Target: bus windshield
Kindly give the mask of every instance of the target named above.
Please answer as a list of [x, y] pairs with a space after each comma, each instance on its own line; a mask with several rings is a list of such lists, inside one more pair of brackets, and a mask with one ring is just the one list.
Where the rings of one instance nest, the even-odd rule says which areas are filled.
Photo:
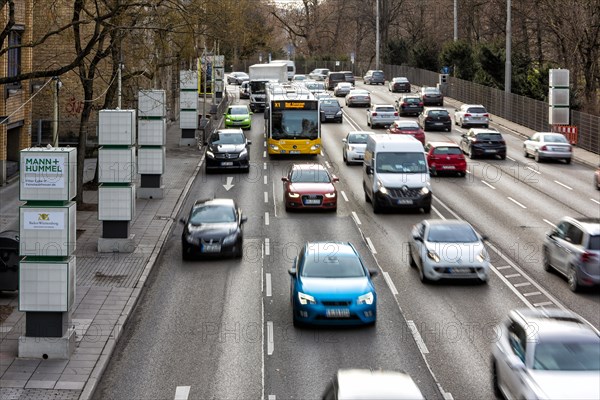
[[271, 138], [276, 140], [283, 139], [317, 139], [319, 136], [318, 130], [319, 114], [313, 110], [272, 110], [272, 127]]

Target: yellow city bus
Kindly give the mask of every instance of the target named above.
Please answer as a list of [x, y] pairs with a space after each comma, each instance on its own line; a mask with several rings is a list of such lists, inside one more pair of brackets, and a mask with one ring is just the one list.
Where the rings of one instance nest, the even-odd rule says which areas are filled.
[[321, 153], [321, 128], [319, 115], [319, 102], [310, 91], [300, 84], [269, 84], [265, 104], [265, 130], [267, 137], [268, 155], [281, 154], [303, 154], [316, 155]]

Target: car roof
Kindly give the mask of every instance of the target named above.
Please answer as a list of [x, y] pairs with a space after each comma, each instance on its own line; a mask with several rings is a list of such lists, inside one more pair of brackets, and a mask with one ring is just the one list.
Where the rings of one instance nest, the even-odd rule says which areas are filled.
[[390, 104], [374, 104], [373, 103], [372, 108], [379, 107], [389, 107], [394, 108], [394, 105]]
[[596, 340], [600, 341], [600, 332], [587, 321], [576, 313], [566, 310], [555, 308], [539, 308], [537, 309], [520, 309], [512, 310], [510, 314], [511, 319], [515, 321], [520, 321], [524, 327], [531, 326], [537, 327], [534, 331], [527, 330], [528, 341], [545, 340], [554, 340], [563, 341], [567, 338], [571, 339], [588, 340]]
[[208, 205], [225, 205], [233, 207], [235, 207], [235, 203], [233, 199], [225, 198], [215, 198], [213, 199], [199, 199], [195, 201], [194, 206], [195, 207], [203, 206]]
[[313, 253], [329, 255], [333, 255], [337, 257], [358, 256], [358, 254], [350, 242], [334, 241], [317, 241], [313, 242], [306, 242], [304, 252], [309, 253]]
[[365, 94], [369, 94], [371, 93], [366, 90], [362, 89], [354, 89], [349, 92], [351, 94], [362, 94], [367, 93]]
[[341, 369], [337, 372], [338, 390], [338, 399], [342, 400], [361, 399], [409, 399], [413, 400], [424, 399], [423, 395], [411, 377], [404, 372], [394, 371], [359, 369]]
[[470, 128], [469, 130], [471, 131], [475, 134], [501, 134], [500, 132], [494, 129], [478, 128]]
[[470, 223], [466, 221], [462, 220], [452, 219], [427, 219], [423, 221], [431, 226], [436, 225], [445, 225], [449, 226], [454, 225], [467, 225], [472, 227]]
[[432, 147], [454, 147], [458, 148], [461, 147], [457, 144], [453, 142], [448, 142], [435, 141], [431, 142], [428, 142], [427, 144]]
[[404, 77], [394, 77], [393, 80], [404, 80], [408, 81], [408, 78]]
[[241, 128], [228, 128], [226, 129], [218, 129], [216, 133], [223, 134], [227, 134], [242, 133], [243, 135], [243, 132]]
[[231, 105], [227, 107], [231, 109], [236, 108], [242, 108], [247, 110], [249, 106], [241, 104], [243, 105]]
[[441, 107], [425, 107], [424, 112], [433, 111], [449, 111], [445, 108]]
[[486, 108], [483, 105], [479, 104], [463, 104], [463, 107], [467, 108], [470, 107], [479, 107]]
[[374, 132], [370, 131], [349, 131], [348, 134], [375, 134]]
[[323, 164], [315, 163], [304, 163], [300, 164], [292, 164], [291, 168], [294, 169], [322, 169], [326, 170], [325, 166], [321, 165]]
[[401, 125], [417, 125], [418, 127], [418, 122], [414, 120], [402, 119], [397, 119], [399, 120], [394, 120], [393, 123], [395, 123], [400, 126]]

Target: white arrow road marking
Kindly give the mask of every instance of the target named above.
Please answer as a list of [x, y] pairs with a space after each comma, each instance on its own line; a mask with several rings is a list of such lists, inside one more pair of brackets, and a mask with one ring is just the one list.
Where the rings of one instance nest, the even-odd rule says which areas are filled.
[[189, 396], [190, 388], [192, 387], [188, 386], [177, 386], [175, 395], [174, 400], [187, 400]]
[[225, 185], [222, 186], [228, 191], [235, 185], [232, 184], [233, 178], [234, 177], [227, 177], [227, 181]]

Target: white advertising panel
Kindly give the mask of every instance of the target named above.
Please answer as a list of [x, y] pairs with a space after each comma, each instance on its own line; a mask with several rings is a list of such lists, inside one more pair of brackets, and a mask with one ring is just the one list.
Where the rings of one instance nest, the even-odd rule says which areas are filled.
[[20, 200], [25, 201], [53, 200], [60, 201], [68, 201], [76, 196], [76, 149], [72, 148], [29, 148], [20, 151]]
[[119, 221], [132, 221], [135, 215], [135, 203], [136, 199], [135, 190], [135, 185], [131, 184], [127, 186], [107, 186], [104, 184], [98, 188], [98, 198], [99, 202], [98, 209], [98, 220]]
[[31, 261], [26, 258], [20, 262], [19, 281], [19, 311], [24, 312], [65, 312], [69, 311], [74, 303], [76, 292], [76, 262], [75, 257], [70, 257], [66, 260], [57, 262], [45, 261]]
[[166, 114], [166, 95], [164, 90], [158, 90], [140, 90], [138, 93], [138, 117], [164, 117]]
[[19, 250], [21, 256], [53, 256], [66, 257], [72, 255], [76, 249], [76, 202], [69, 202], [64, 205], [58, 206], [34, 206], [26, 205], [19, 207], [20, 225], [20, 233]]

